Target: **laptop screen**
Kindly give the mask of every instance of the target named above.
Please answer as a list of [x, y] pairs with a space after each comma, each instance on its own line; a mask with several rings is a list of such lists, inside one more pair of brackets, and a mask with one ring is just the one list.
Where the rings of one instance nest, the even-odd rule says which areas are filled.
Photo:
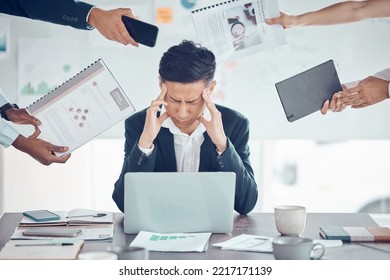
[[124, 204], [125, 211], [124, 228], [126, 233], [134, 234], [142, 230], [162, 233], [193, 232], [201, 232], [224, 233], [231, 232], [233, 227], [234, 200], [235, 188], [235, 173], [229, 172], [203, 172], [189, 173], [167, 172], [161, 173], [155, 172], [143, 173], [125, 173], [125, 195]]

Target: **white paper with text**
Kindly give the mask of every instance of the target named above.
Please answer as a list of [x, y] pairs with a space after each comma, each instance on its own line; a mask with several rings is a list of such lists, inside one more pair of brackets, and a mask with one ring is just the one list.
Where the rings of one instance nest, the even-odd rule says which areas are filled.
[[49, 93], [26, 108], [28, 112], [39, 119], [42, 123], [38, 128], [42, 131], [38, 137], [56, 145], [65, 146], [69, 146], [69, 153], [86, 143], [112, 126], [127, 117], [135, 111], [135, 109], [127, 96], [103, 61], [100, 59], [90, 66], [66, 82]]
[[286, 44], [286, 39], [282, 25], [269, 25], [265, 23], [265, 19], [279, 16], [279, 10], [277, 1], [271, 0], [257, 0], [253, 1], [245, 0], [231, 0], [218, 3], [199, 9], [192, 11], [192, 14], [198, 40], [205, 47], [213, 51], [218, 59], [225, 60], [233, 58], [237, 58]]

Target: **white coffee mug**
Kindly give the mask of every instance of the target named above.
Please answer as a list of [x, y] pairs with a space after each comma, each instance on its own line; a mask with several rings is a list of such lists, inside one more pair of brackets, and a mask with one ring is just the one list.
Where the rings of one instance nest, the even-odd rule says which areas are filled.
[[302, 206], [290, 205], [281, 205], [275, 207], [275, 219], [276, 227], [278, 231], [281, 235], [293, 236], [297, 236], [301, 234], [304, 230], [306, 222], [306, 208]]
[[283, 236], [275, 238], [272, 242], [273, 253], [276, 260], [302, 260], [319, 259], [323, 256], [325, 252], [325, 248], [323, 244], [319, 243], [314, 243], [312, 239], [299, 237], [295, 236]]

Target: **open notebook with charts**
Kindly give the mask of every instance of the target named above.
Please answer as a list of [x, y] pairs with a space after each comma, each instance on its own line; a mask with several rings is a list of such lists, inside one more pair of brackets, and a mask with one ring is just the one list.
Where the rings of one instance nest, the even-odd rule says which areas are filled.
[[198, 232], [227, 233], [232, 231], [233, 227], [234, 199], [236, 174], [231, 172], [200, 172], [192, 173], [166, 172], [162, 173], [154, 172], [142, 173], [125, 173], [124, 222], [124, 232], [129, 233], [137, 233], [141, 231], [164, 233], [179, 233]]
[[26, 108], [30, 114], [38, 118], [42, 123], [39, 127], [41, 133], [39, 137], [56, 145], [65, 146], [69, 147], [67, 154], [84, 144], [134, 112], [135, 109], [129, 99], [116, 80], [102, 59], [100, 59]]

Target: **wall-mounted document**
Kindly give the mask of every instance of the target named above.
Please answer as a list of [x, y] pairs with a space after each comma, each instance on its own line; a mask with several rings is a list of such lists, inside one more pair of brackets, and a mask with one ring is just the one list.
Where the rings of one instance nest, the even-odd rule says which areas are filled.
[[269, 49], [282, 45], [286, 43], [286, 39], [282, 25], [269, 25], [265, 23], [265, 19], [279, 16], [279, 10], [277, 1], [271, 0], [257, 0], [253, 1], [241, 0], [232, 0], [230, 1], [225, 1], [192, 11], [193, 21], [195, 26], [197, 37], [201, 44], [211, 50], [219, 59], [224, 60], [231, 58], [237, 58]]
[[135, 108], [110, 71], [103, 61], [100, 59], [55, 89], [26, 108], [30, 114], [38, 118], [42, 123], [39, 128], [42, 131], [39, 137], [56, 145], [65, 146], [69, 147], [68, 154], [125, 118], [134, 112]]

